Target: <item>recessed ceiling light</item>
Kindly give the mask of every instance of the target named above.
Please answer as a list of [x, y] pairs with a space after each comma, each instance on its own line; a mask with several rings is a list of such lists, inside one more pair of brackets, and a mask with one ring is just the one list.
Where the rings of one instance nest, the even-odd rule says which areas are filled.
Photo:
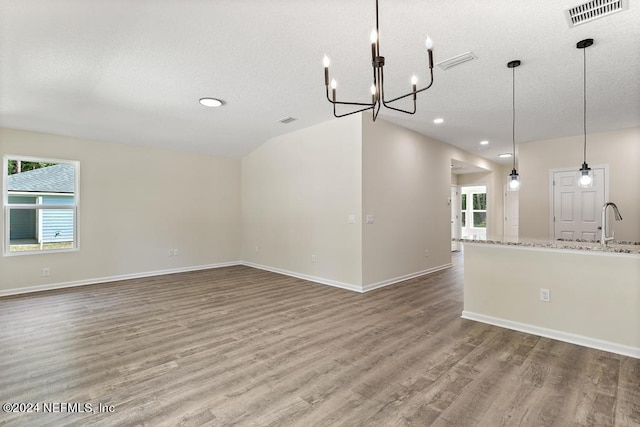
[[442, 124], [444, 121], [444, 119], [442, 118], [437, 118], [433, 120], [434, 124]]
[[508, 158], [512, 157], [512, 153], [503, 153], [498, 155], [500, 156], [498, 157], [503, 158]]
[[484, 141], [480, 141], [480, 145], [485, 145], [485, 146], [489, 144], [489, 141], [487, 140], [482, 140]]
[[209, 107], [219, 107], [223, 105], [223, 101], [220, 100], [215, 98], [210, 98], [206, 97], [200, 99], [199, 102], [201, 105]]

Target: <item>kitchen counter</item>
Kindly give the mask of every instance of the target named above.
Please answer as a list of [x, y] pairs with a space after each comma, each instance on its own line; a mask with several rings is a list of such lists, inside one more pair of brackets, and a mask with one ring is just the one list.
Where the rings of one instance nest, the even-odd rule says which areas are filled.
[[604, 249], [598, 241], [574, 240], [557, 240], [553, 241], [535, 240], [531, 239], [527, 240], [521, 240], [517, 242], [509, 241], [487, 240], [461, 239], [451, 239], [454, 241], [465, 243], [472, 243], [492, 245], [521, 246], [519, 247], [539, 248], [569, 250], [601, 252], [635, 254], [640, 254], [640, 242], [616, 241], [608, 242]]
[[464, 318], [633, 357], [640, 359], [640, 245], [617, 242], [603, 249], [598, 242], [538, 242], [534, 241], [512, 242], [461, 240], [464, 247]]

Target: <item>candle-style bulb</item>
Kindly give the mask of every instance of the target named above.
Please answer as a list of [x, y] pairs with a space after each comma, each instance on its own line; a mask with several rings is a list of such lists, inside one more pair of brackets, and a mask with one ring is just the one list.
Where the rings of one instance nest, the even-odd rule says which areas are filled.
[[332, 79], [331, 82], [331, 87], [332, 89], [336, 89], [337, 85], [337, 83], [335, 79]]
[[370, 88], [371, 94], [374, 95], [376, 94], [377, 90], [375, 85], [373, 83]]
[[414, 87], [417, 83], [417, 78], [414, 74], [411, 78], [411, 83]]
[[426, 39], [425, 45], [428, 50], [431, 50], [433, 47], [433, 42], [432, 40], [428, 35]]
[[326, 68], [328, 68], [330, 64], [330, 61], [327, 55], [325, 54], [323, 58], [323, 66]]
[[373, 29], [370, 34], [370, 37], [371, 43], [376, 43], [378, 38], [377, 32], [376, 29]]

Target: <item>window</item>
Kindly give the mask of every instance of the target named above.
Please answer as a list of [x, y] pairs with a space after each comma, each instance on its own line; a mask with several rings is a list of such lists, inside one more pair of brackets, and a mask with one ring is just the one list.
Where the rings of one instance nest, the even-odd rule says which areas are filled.
[[486, 207], [486, 193], [472, 193], [473, 207], [473, 212], [472, 210], [473, 218], [473, 227], [478, 228], [486, 228], [486, 214], [487, 216]]
[[467, 200], [467, 194], [462, 194], [461, 201], [462, 201], [461, 206], [461, 227], [466, 227], [466, 220]]
[[78, 248], [78, 205], [79, 163], [74, 161], [34, 158], [18, 156], [4, 156], [3, 164], [4, 255], [13, 255], [54, 251], [74, 250]]

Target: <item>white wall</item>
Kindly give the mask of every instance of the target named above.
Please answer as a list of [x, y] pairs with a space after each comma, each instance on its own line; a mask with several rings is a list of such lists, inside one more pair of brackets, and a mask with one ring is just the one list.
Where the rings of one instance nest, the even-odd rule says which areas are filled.
[[[494, 171], [502, 171], [501, 166], [415, 132], [379, 119], [374, 123], [369, 115], [363, 115], [363, 215], [374, 214], [375, 224], [363, 224], [363, 283], [365, 288], [383, 282], [448, 265], [451, 261], [451, 217], [449, 203], [451, 180], [451, 158]], [[502, 235], [502, 205], [500, 173], [492, 172], [485, 175], [489, 208], [496, 211], [491, 224], [493, 234]], [[458, 183], [463, 179], [459, 175]], [[428, 257], [424, 256], [427, 249]]]
[[[356, 115], [338, 120], [333, 120], [271, 139], [242, 159], [242, 254], [245, 261], [267, 268], [301, 275], [356, 290], [360, 290], [362, 271], [361, 253], [362, 199], [361, 116]], [[348, 215], [355, 215], [355, 224], [348, 223]], [[310, 261], [313, 254], [317, 261]]]
[[[519, 144], [519, 172], [522, 183], [520, 194], [520, 236], [524, 238], [548, 239], [550, 235], [549, 220], [551, 213], [549, 171], [556, 168], [572, 168], [577, 171], [582, 164], [584, 136], [578, 136]], [[591, 166], [608, 164], [609, 168], [610, 186], [609, 200], [617, 204], [623, 217], [623, 221], [613, 223], [617, 240], [640, 241], [640, 191], [638, 185], [640, 181], [640, 127], [609, 132], [589, 134], [587, 141], [587, 163]]]
[[[94, 141], [9, 129], [0, 129], [0, 156], [7, 154], [80, 161], [80, 251], [74, 252], [0, 257], [0, 292], [20, 288], [90, 281], [94, 279], [236, 262], [240, 260], [240, 161], [189, 153]], [[179, 248], [179, 257], [168, 257], [170, 248]], [[50, 267], [50, 277], [41, 277], [43, 267]]]

